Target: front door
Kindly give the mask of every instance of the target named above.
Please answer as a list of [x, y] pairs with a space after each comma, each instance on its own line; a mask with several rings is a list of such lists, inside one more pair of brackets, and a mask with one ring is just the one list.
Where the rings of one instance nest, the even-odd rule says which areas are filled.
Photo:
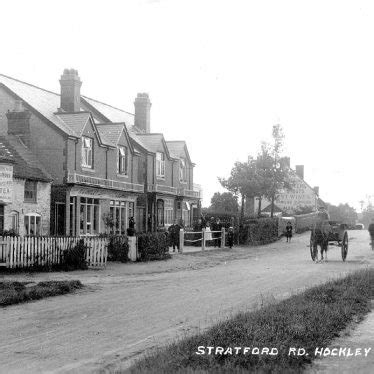
[[56, 203], [55, 210], [55, 234], [59, 236], [64, 236], [65, 234], [65, 204], [63, 203]]

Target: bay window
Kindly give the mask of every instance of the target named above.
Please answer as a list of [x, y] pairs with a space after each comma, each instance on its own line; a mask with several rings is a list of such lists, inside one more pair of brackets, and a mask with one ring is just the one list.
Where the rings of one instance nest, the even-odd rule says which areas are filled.
[[24, 216], [24, 220], [25, 234], [34, 236], [35, 235], [41, 235], [41, 215], [37, 213], [29, 213]]

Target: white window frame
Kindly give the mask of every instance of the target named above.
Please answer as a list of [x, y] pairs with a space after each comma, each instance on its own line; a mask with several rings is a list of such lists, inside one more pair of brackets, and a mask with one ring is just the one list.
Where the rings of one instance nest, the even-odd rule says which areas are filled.
[[118, 162], [118, 167], [117, 169], [119, 174], [124, 175], [128, 175], [128, 148], [125, 146], [119, 146], [118, 149], [118, 157], [117, 164]]
[[162, 152], [156, 152], [156, 176], [159, 177], [164, 178], [165, 176], [165, 154]]
[[[33, 212], [32, 213], [28, 213], [24, 215], [25, 235], [33, 235], [38, 236], [42, 235], [42, 217], [40, 214]], [[36, 230], [36, 218], [40, 218], [40, 224], [39, 231], [38, 233], [30, 234], [31, 224], [31, 217], [34, 217], [35, 232]], [[28, 230], [26, 230], [25, 219], [29, 220], [28, 221]]]
[[89, 168], [93, 168], [93, 139], [88, 137], [82, 137], [82, 167]]
[[180, 159], [179, 160], [179, 178], [180, 182], [187, 182], [187, 167], [186, 160], [182, 158]]

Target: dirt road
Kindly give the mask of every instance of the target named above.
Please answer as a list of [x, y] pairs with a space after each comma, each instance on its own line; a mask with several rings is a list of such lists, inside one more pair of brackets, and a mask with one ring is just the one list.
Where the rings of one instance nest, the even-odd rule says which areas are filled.
[[255, 307], [272, 298], [283, 298], [302, 289], [374, 264], [374, 253], [369, 249], [367, 232], [350, 231], [351, 240], [347, 261], [342, 263], [339, 247], [330, 247], [328, 263], [315, 264], [311, 261], [307, 246], [309, 233], [294, 237], [292, 243], [279, 242], [265, 246], [252, 248], [240, 248], [174, 256], [171, 261], [146, 264], [113, 264], [103, 271], [93, 271], [28, 275], [6, 275], [6, 279], [28, 280], [65, 279], [79, 279], [89, 287], [76, 294], [56, 297], [1, 309], [0, 328], [1, 333], [0, 350], [0, 373], [39, 373], [92, 372], [128, 362], [138, 354], [153, 346], [164, 344], [174, 338], [199, 328], [203, 328], [236, 311]]

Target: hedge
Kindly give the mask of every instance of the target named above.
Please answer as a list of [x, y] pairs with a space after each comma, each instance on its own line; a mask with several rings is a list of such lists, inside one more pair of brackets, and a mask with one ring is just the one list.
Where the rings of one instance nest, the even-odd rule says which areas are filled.
[[138, 243], [138, 261], [145, 261], [162, 260], [171, 258], [171, 255], [169, 253], [169, 239], [167, 233], [154, 232], [156, 233], [143, 233], [137, 235]]
[[277, 218], [261, 218], [257, 219], [251, 219], [246, 221], [239, 230], [239, 239], [241, 244], [254, 244], [254, 245], [271, 243], [278, 239], [278, 223]]

